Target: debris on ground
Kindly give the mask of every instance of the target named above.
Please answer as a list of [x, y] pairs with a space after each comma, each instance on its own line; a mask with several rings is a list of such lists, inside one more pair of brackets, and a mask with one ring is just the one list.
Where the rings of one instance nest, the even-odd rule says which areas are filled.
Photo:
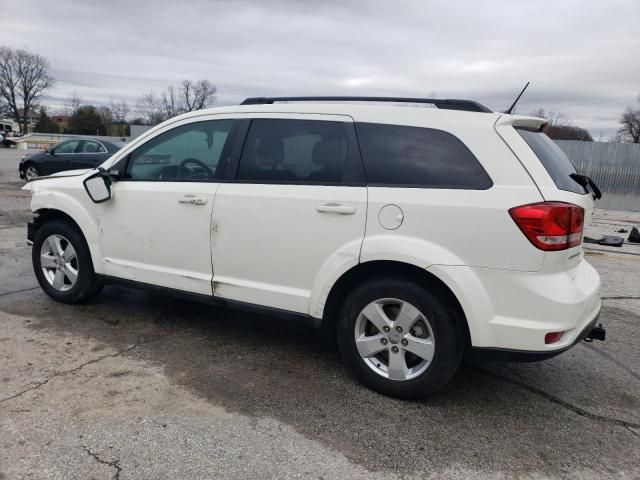
[[629, 233], [628, 241], [634, 243], [640, 243], [640, 232], [637, 227], [633, 227], [631, 230], [630, 235]]
[[604, 235], [598, 238], [589, 237], [585, 236], [584, 239], [584, 243], [596, 244], [605, 246], [616, 247], [620, 247], [624, 244], [624, 239], [619, 236], [608, 235]]

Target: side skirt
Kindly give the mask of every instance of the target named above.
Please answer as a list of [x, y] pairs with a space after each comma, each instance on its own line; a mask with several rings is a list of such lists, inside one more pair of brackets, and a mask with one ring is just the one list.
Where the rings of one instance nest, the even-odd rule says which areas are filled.
[[207, 304], [218, 307], [224, 307], [256, 313], [267, 314], [290, 321], [303, 322], [315, 328], [319, 329], [322, 321], [309, 315], [271, 307], [206, 295], [140, 282], [101, 274], [95, 274], [104, 285], [121, 285], [159, 293], [191, 301]]

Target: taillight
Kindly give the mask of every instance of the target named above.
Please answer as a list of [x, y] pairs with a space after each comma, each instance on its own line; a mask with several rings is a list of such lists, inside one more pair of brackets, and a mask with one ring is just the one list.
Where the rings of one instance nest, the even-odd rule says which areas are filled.
[[511, 208], [509, 213], [522, 232], [535, 247], [545, 251], [554, 251], [563, 250], [580, 245], [582, 241], [584, 218], [584, 210], [580, 206], [562, 202], [543, 202]]

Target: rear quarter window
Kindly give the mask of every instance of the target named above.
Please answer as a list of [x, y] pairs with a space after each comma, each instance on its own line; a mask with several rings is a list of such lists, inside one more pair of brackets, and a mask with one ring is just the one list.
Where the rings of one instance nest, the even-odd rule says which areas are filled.
[[490, 178], [478, 160], [462, 141], [450, 133], [435, 129], [370, 123], [357, 123], [356, 127], [368, 184], [373, 185], [386, 186], [481, 190], [490, 188], [493, 184]]
[[557, 188], [561, 190], [582, 194], [588, 193], [583, 187], [570, 177], [571, 174], [577, 173], [575, 168], [567, 156], [558, 145], [543, 132], [522, 128], [516, 128], [516, 130], [533, 151], [544, 167], [554, 182]]

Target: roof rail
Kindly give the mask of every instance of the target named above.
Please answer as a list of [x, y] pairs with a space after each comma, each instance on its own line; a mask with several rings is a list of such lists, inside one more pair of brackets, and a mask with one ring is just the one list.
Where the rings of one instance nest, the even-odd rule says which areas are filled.
[[489, 108], [475, 101], [459, 99], [445, 99], [423, 98], [399, 97], [378, 97], [356, 96], [301, 96], [297, 97], [254, 97], [245, 99], [241, 104], [242, 105], [272, 104], [278, 102], [305, 102], [326, 101], [355, 102], [385, 102], [406, 103], [431, 104], [440, 109], [493, 113]]

